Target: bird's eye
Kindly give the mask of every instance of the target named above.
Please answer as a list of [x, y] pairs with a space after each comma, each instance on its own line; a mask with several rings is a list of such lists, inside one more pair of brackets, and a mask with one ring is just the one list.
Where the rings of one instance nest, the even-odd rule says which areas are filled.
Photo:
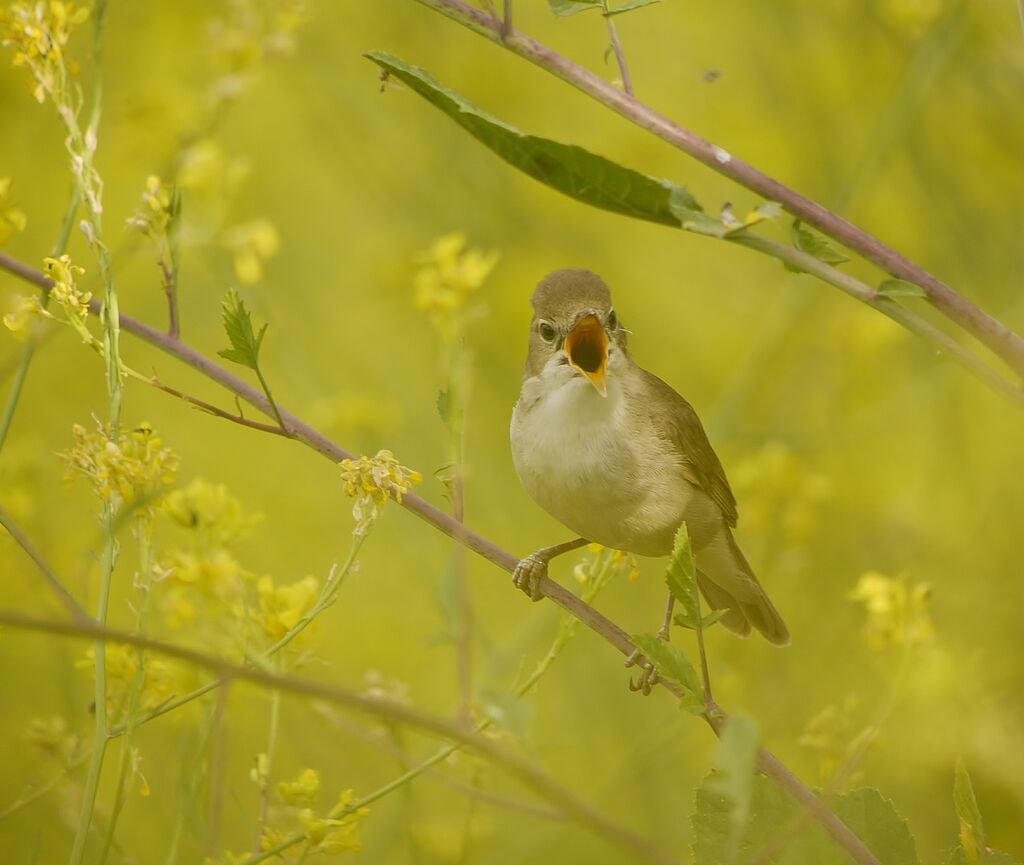
[[549, 323], [545, 321], [541, 321], [538, 326], [538, 332], [543, 340], [550, 343], [554, 341], [556, 334], [555, 328]]
[[618, 324], [618, 318], [613, 308], [609, 313], [607, 319], [607, 327], [609, 330], [613, 330], [617, 328]]

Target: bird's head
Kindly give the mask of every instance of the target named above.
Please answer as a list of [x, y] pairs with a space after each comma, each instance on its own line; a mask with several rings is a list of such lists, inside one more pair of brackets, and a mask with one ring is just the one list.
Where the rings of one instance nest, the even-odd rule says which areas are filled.
[[529, 347], [525, 375], [553, 377], [558, 385], [574, 381], [588, 381], [602, 397], [607, 395], [609, 378], [613, 379], [620, 364], [627, 358], [626, 332], [613, 309], [609, 287], [599, 276], [585, 269], [562, 269], [549, 274], [540, 281], [531, 299], [534, 311], [530, 329]]

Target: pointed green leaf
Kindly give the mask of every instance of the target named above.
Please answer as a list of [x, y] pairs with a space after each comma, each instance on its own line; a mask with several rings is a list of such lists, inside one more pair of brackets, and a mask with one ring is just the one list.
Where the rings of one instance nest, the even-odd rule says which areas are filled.
[[802, 224], [800, 220], [795, 220], [792, 226], [792, 234], [793, 242], [796, 248], [815, 257], [829, 264], [837, 264], [849, 261], [848, 257], [833, 246], [826, 238]]
[[671, 593], [682, 608], [680, 617], [689, 622], [688, 627], [694, 628], [697, 616], [695, 566], [691, 543], [685, 521], [676, 532], [672, 553], [666, 571], [666, 582]]
[[714, 759], [715, 765], [719, 772], [710, 776], [705, 782], [708, 789], [723, 796], [730, 802], [729, 827], [726, 862], [736, 862], [740, 844], [750, 818], [754, 777], [759, 747], [759, 730], [755, 721], [742, 715], [735, 715], [728, 720], [720, 738]]
[[555, 15], [562, 16], [569, 16], [589, 9], [600, 8], [600, 0], [548, 0], [550, 8]]
[[[896, 812], [891, 802], [874, 789], [864, 788], [837, 797], [829, 803], [837, 815], [865, 844], [883, 865], [919, 865], [915, 845], [905, 820]], [[757, 859], [769, 844], [774, 849], [780, 835], [780, 827], [788, 826], [805, 813], [769, 779], [759, 775], [753, 778], [749, 820], [738, 848], [738, 861], [745, 862]], [[709, 786], [710, 777], [698, 787], [693, 818], [695, 865], [719, 865], [727, 860], [732, 822], [732, 803], [725, 795]], [[850, 865], [849, 855], [816, 823], [811, 823], [793, 836], [783, 848], [769, 859], [775, 865]]]
[[699, 205], [685, 189], [668, 181], [655, 179], [620, 165], [582, 148], [527, 134], [485, 112], [454, 91], [439, 83], [423, 70], [383, 52], [370, 52], [366, 56], [442, 111], [502, 159], [537, 180], [581, 202], [628, 216], [675, 227], [681, 225], [673, 204], [699, 214]]
[[436, 403], [438, 413], [442, 421], [446, 427], [451, 427], [451, 406], [450, 393], [448, 389], [443, 389], [438, 392]]
[[878, 286], [878, 291], [883, 295], [889, 297], [898, 296], [919, 297], [923, 298], [928, 296], [922, 287], [906, 280], [892, 278], [884, 281]]
[[703, 696], [702, 685], [694, 668], [682, 650], [654, 635], [641, 634], [632, 636], [633, 642], [663, 678], [673, 682], [692, 695]]
[[964, 852], [967, 865], [979, 865], [986, 860], [986, 846], [982, 819], [969, 774], [962, 760], [958, 760], [955, 771], [954, 788], [954, 802], [959, 824], [959, 834], [961, 847]]
[[222, 305], [224, 327], [232, 348], [219, 351], [218, 355], [226, 359], [255, 370], [257, 369], [259, 352], [268, 324], [263, 324], [258, 333], [254, 333], [250, 315], [236, 290], [232, 288], [228, 292], [226, 299]]
[[[626, 0], [628, 1], [603, 13], [604, 17], [611, 17], [643, 7], [655, 4], [661, 2], [661, 0]], [[549, 0], [549, 2], [556, 2], [556, 0]]]

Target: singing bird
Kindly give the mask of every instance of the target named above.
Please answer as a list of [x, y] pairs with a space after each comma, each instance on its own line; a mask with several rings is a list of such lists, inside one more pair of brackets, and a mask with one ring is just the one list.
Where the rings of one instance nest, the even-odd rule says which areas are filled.
[[[720, 620], [727, 629], [744, 636], [754, 627], [775, 645], [788, 644], [789, 632], [732, 535], [738, 519], [735, 499], [723, 469], [692, 406], [669, 385], [634, 362], [627, 347], [627, 332], [613, 309], [610, 289], [600, 277], [586, 269], [563, 269], [542, 278], [532, 297], [533, 314], [521, 393], [513, 412], [510, 434], [514, 466], [523, 485], [535, 502], [581, 538], [537, 551], [520, 562], [514, 574], [515, 583], [536, 601], [541, 597], [540, 584], [551, 558], [590, 541], [643, 556], [662, 557], [670, 554], [677, 529], [685, 520], [694, 552], [698, 586], [712, 608], [726, 611]], [[666, 638], [671, 618], [671, 595], [662, 633]]]

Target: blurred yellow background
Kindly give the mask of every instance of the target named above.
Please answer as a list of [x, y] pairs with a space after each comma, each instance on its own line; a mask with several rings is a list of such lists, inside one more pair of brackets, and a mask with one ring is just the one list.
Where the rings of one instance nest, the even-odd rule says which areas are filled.
[[[105, 37], [105, 97], [97, 165], [105, 183], [105, 219], [123, 311], [162, 328], [167, 313], [152, 252], [126, 225], [147, 179], [189, 156], [193, 187], [183, 192], [182, 337], [209, 356], [226, 346], [219, 306], [233, 284], [268, 331], [261, 361], [278, 401], [357, 454], [387, 448], [426, 477], [418, 492], [443, 507], [448, 438], [435, 406], [444, 378], [437, 335], [412, 299], [417, 254], [453, 230], [501, 259], [472, 302], [483, 314], [467, 328], [472, 385], [467, 415], [466, 520], [517, 556], [568, 537], [520, 488], [510, 461], [506, 429], [521, 380], [533, 284], [558, 266], [588, 266], [609, 281], [636, 359], [682, 392], [700, 412], [739, 498], [739, 541], [788, 622], [794, 643], [783, 650], [713, 629], [708, 642], [718, 700], [759, 720], [765, 743], [808, 782], [821, 783], [822, 751], [799, 742], [813, 718], [836, 706], [835, 741], [846, 744], [887, 702], [895, 660], [863, 640], [864, 610], [848, 596], [867, 571], [930, 584], [935, 637], [919, 655], [859, 780], [882, 790], [909, 821], [923, 862], [940, 862], [958, 839], [951, 784], [958, 755], [971, 770], [992, 846], [1024, 856], [1024, 575], [1020, 539], [1024, 515], [1024, 415], [895, 324], [824, 285], [722, 243], [586, 208], [518, 174], [407, 89], [382, 86], [362, 51], [384, 49], [426, 69], [488, 111], [525, 130], [580, 145], [649, 174], [686, 184], [710, 212], [730, 201], [743, 214], [757, 199], [535, 68], [413, 2], [308, 4], [291, 50], [261, 60], [212, 133], [201, 135], [212, 82], [224, 80], [225, 22], [262, 4], [112, 2]], [[1020, 332], [1024, 327], [1024, 244], [1021, 231], [1024, 39], [1012, 1], [854, 0], [695, 3], [668, 0], [616, 19], [640, 99], [880, 236]], [[572, 642], [508, 726], [527, 753], [599, 808], [687, 860], [693, 789], [711, 766], [712, 734], [663, 695], [630, 695], [619, 657], [588, 631]], [[389, 505], [336, 604], [319, 619], [304, 674], [362, 690], [378, 679], [402, 684], [416, 706], [453, 718], [459, 695], [451, 630], [450, 541], [408, 513]], [[223, 484], [261, 521], [237, 550], [248, 570], [286, 583], [325, 573], [348, 549], [352, 517], [336, 468], [307, 448], [224, 422], [129, 380], [124, 423], [151, 422], [180, 456], [182, 485], [196, 477]], [[71, 333], [50, 328], [39, 351], [0, 461], [0, 499], [79, 596], [93, 607], [100, 536], [95, 503], [82, 482], [69, 489], [57, 453], [71, 446], [71, 425], [107, 415], [102, 365]], [[429, 776], [375, 805], [363, 824], [364, 862], [625, 862], [626, 855], [576, 828], [476, 801]], [[0, 734], [7, 745], [0, 781], [0, 810], [59, 766], [24, 739], [32, 719], [62, 714], [71, 729], [90, 734], [91, 675], [75, 666], [86, 646], [7, 630], [0, 637]], [[39, 106], [6, 53], [0, 80], [0, 170], [28, 224], [3, 250], [38, 267], [57, 236], [70, 184], [60, 126], [50, 106]], [[469, 558], [479, 701], [506, 705], [510, 683], [544, 654], [558, 626], [553, 604], [531, 605], [494, 566]], [[182, 770], [199, 750], [199, 713], [156, 720], [137, 735], [150, 797], [129, 797], [112, 861], [165, 862], [182, 793]], [[357, 736], [366, 718], [336, 726], [303, 700], [284, 698], [276, 764], [283, 779], [315, 766], [327, 792], [372, 790], [400, 772], [395, 759]], [[267, 737], [268, 694], [240, 684], [232, 689], [218, 746], [225, 756], [221, 827], [213, 840], [190, 818], [180, 841], [181, 862], [252, 846], [258, 793], [248, 774]], [[0, 848], [9, 862], [64, 862], [71, 844], [84, 769], [0, 824]], [[518, 2], [515, 25], [608, 78], [618, 77], [599, 15], [554, 18], [545, 2]], [[662, 561], [642, 561], [640, 580], [614, 582], [596, 604], [629, 632], [656, 630], [663, 603]], [[3, 607], [47, 615], [61, 612], [32, 564], [7, 536], [0, 538]], [[121, 354], [132, 368], [229, 409], [228, 395], [169, 357], [126, 335]], [[531, 797], [500, 770], [463, 755], [449, 771], [505, 796]], [[131, 552], [117, 571], [111, 622], [130, 628]], [[238, 247], [262, 232], [261, 279], [239, 283]], [[23, 348], [6, 330], [0, 336], [0, 372], [5, 400]], [[96, 264], [78, 230], [69, 250], [97, 295]], [[0, 305], [6, 313], [27, 287], [0, 273]], [[87, 32], [71, 41], [86, 85], [90, 79]], [[420, 757], [433, 752], [427, 739], [402, 732], [401, 745]], [[553, 565], [553, 577], [572, 585], [572, 556]], [[857, 261], [844, 267], [876, 284], [881, 275]], [[99, 815], [109, 814], [108, 776]], [[158, 528], [157, 548], [174, 534]]]

